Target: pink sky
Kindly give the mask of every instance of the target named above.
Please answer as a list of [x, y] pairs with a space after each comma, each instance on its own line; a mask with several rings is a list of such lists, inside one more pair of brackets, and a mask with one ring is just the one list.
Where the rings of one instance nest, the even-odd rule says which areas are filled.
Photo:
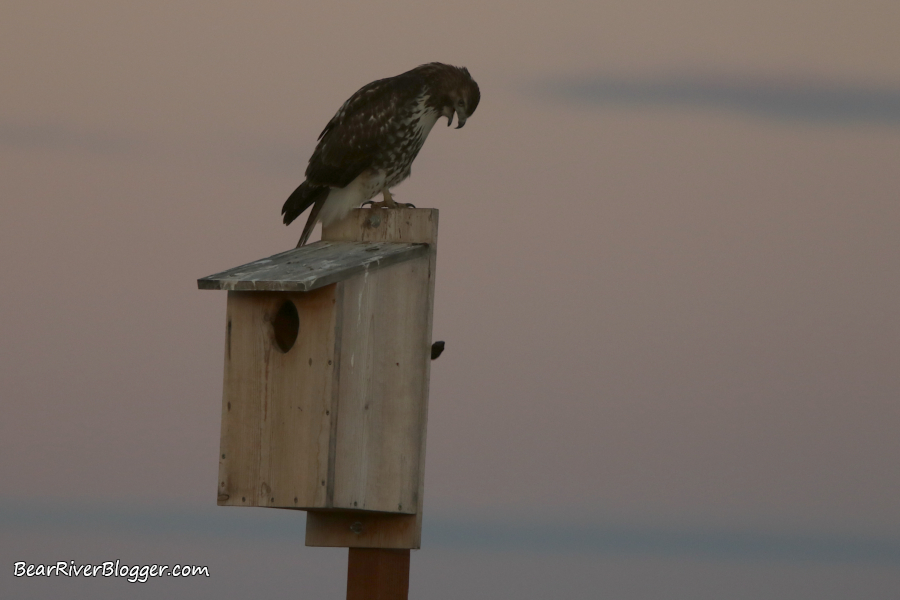
[[[432, 374], [425, 506], [436, 515], [517, 514], [552, 520], [576, 513], [589, 520], [784, 528], [900, 536], [900, 316], [900, 103], [900, 4], [882, 2], [718, 2], [463, 2], [449, 3], [235, 3], [5, 2], [0, 10], [0, 242], [6, 290], [0, 297], [0, 387], [5, 415], [0, 422], [0, 498], [206, 505], [215, 501], [225, 294], [196, 290], [196, 278], [291, 248], [303, 227], [281, 225], [280, 205], [299, 182], [318, 133], [343, 100], [363, 84], [433, 60], [467, 66], [483, 91], [478, 111], [461, 131], [436, 127], [397, 198], [442, 211], [434, 337], [448, 343]], [[653, 87], [667, 81], [742, 82], [777, 99], [769, 115], [752, 104], [634, 99], [611, 103], [559, 93], [554, 81], [595, 82], [627, 77]], [[852, 104], [833, 120], [781, 113], [776, 102], [793, 88], [828, 102], [832, 92], [881, 102], [885, 112], [873, 116]]]

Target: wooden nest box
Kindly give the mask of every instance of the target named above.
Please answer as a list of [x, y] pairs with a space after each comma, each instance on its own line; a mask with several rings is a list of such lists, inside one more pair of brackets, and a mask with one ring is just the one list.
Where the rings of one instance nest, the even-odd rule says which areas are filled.
[[224, 382], [218, 488], [218, 505], [300, 509], [308, 511], [306, 545], [384, 548], [418, 548], [420, 544], [438, 210], [404, 209], [357, 209], [346, 219], [322, 231], [324, 240], [198, 280], [199, 288], [228, 290]]

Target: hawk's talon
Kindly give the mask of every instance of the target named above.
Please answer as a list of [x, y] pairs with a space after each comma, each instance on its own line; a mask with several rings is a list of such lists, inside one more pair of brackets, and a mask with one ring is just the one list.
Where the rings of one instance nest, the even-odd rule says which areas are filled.
[[388, 203], [383, 201], [379, 202], [376, 202], [372, 200], [364, 201], [360, 206], [361, 208], [365, 207], [369, 204], [373, 209], [380, 208], [386, 209], [395, 208], [410, 208], [414, 209], [417, 207], [411, 203], [394, 203], [394, 206], [392, 206]]
[[[390, 191], [386, 189], [382, 191], [383, 201], [377, 202], [370, 200], [365, 202], [360, 206], [365, 206], [366, 204], [370, 204], [372, 208], [397, 208], [404, 205], [395, 202]], [[415, 208], [411, 205], [405, 205], [405, 206]]]
[[391, 206], [387, 202], [380, 201], [382, 202], [377, 202], [370, 200], [365, 202], [360, 206], [364, 206], [367, 204], [371, 205], [371, 209], [379, 209], [377, 208], [386, 209], [395, 208], [397, 205]]

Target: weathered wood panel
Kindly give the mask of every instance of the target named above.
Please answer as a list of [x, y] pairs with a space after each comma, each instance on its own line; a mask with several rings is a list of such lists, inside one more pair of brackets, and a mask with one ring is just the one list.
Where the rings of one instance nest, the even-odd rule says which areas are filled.
[[413, 259], [427, 254], [427, 247], [420, 243], [386, 243], [382, 240], [360, 241], [322, 241], [278, 254], [215, 274], [198, 280], [198, 288], [203, 289], [258, 291], [310, 291], [348, 278], [357, 273], [367, 272]]
[[[321, 508], [328, 505], [328, 490], [330, 442], [333, 437], [334, 374], [330, 365], [334, 359], [338, 286], [333, 285], [313, 292], [301, 293], [265, 292], [229, 292], [227, 312], [225, 363], [218, 498], [219, 505]], [[273, 319], [285, 301], [294, 302], [299, 318], [299, 333], [293, 346], [286, 354], [275, 344]]]
[[343, 319], [346, 324], [355, 319], [355, 324], [344, 328], [341, 343], [340, 398], [338, 411], [334, 507], [415, 514], [418, 491], [419, 454], [424, 426], [422, 412], [426, 391], [424, 384], [425, 363], [430, 360], [430, 344], [427, 334], [429, 299], [428, 256], [344, 281]]

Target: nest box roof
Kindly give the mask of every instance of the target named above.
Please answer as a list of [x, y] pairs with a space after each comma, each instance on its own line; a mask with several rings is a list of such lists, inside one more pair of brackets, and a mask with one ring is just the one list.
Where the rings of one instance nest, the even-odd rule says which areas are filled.
[[310, 291], [348, 278], [358, 273], [395, 264], [421, 256], [427, 252], [428, 245], [420, 243], [320, 241], [202, 278], [197, 281], [200, 289], [267, 291]]

